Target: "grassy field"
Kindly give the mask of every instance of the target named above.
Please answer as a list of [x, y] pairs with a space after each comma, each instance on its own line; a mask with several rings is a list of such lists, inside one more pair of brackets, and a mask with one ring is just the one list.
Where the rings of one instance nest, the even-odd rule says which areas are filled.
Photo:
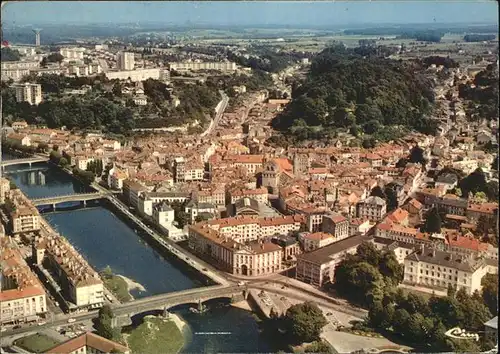
[[147, 317], [143, 323], [124, 336], [132, 353], [143, 354], [172, 353], [178, 353], [184, 344], [184, 340], [183, 335], [176, 325], [173, 321], [159, 318]]
[[122, 278], [118, 276], [113, 274], [109, 269], [104, 269], [100, 274], [106, 288], [113, 293], [120, 302], [125, 302], [130, 301], [133, 299], [128, 290], [127, 282]]
[[18, 339], [13, 344], [32, 353], [42, 353], [53, 347], [59, 343], [59, 342], [48, 336], [41, 334], [36, 334], [32, 335]]

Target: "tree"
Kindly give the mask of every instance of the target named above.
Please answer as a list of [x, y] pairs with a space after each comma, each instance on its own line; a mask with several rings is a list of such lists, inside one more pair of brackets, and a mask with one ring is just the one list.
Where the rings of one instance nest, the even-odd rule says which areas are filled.
[[319, 340], [312, 343], [305, 348], [305, 353], [313, 353], [330, 354], [334, 353], [334, 352], [329, 344], [321, 340]]
[[2, 62], [15, 61], [19, 61], [21, 56], [20, 55], [19, 51], [13, 49], [8, 47], [2, 47], [1, 50], [0, 57]]
[[405, 301], [399, 304], [403, 309], [407, 310], [409, 314], [420, 313], [424, 315], [424, 316], [428, 316], [430, 314], [430, 310], [426, 300], [420, 295], [415, 294], [413, 293], [409, 293]]
[[47, 62], [55, 62], [60, 63], [64, 60], [64, 56], [63, 56], [59, 53], [51, 53], [45, 58], [47, 58]]
[[408, 161], [408, 159], [406, 158], [403, 158], [399, 159], [395, 165], [395, 167], [399, 168], [403, 168], [407, 165]]
[[397, 309], [394, 314], [393, 319], [393, 324], [392, 322], [393, 330], [394, 332], [404, 336], [407, 332], [407, 326], [410, 319], [410, 314], [404, 309]]
[[356, 256], [360, 259], [368, 263], [373, 266], [377, 267], [379, 264], [381, 256], [379, 251], [376, 248], [373, 243], [369, 242], [363, 242], [357, 247], [356, 252]]
[[37, 149], [39, 152], [43, 152], [43, 153], [47, 151], [48, 150], [48, 146], [47, 144], [42, 142], [43, 143], [39, 143]]
[[393, 251], [389, 251], [384, 253], [382, 257], [379, 261], [379, 270], [381, 274], [391, 280], [393, 285], [397, 285], [402, 282], [404, 275], [404, 269], [402, 265], [398, 262], [396, 257]]
[[59, 160], [59, 166], [64, 167], [66, 167], [68, 164], [68, 160], [66, 158], [62, 157]]
[[482, 290], [482, 298], [484, 302], [488, 308], [492, 315], [498, 312], [498, 289], [499, 283], [498, 278], [496, 275], [488, 273], [483, 277], [481, 282], [483, 287]]
[[383, 199], [386, 199], [386, 196], [384, 192], [381, 187], [377, 185], [371, 191], [370, 196], [375, 196], [379, 197]]
[[114, 336], [114, 331], [112, 325], [112, 319], [114, 315], [110, 306], [107, 304], [100, 308], [97, 320], [96, 326], [97, 334], [109, 340], [113, 340]]
[[437, 208], [433, 207], [428, 213], [425, 221], [424, 228], [425, 232], [432, 233], [440, 233], [441, 231], [441, 223], [442, 223], [440, 215]]
[[398, 197], [396, 191], [388, 185], [384, 188], [384, 192], [386, 197], [385, 199], [387, 204], [387, 211], [391, 211], [397, 209], [399, 205]]
[[284, 320], [288, 331], [293, 339], [294, 338], [297, 342], [312, 342], [319, 339], [322, 329], [327, 323], [327, 321], [322, 312], [317, 305], [311, 302], [305, 302], [305, 303], [293, 305], [287, 310]]
[[50, 161], [58, 165], [60, 160], [62, 157], [62, 155], [56, 150], [52, 150], [49, 156]]
[[410, 150], [409, 161], [409, 162], [414, 163], [418, 163], [422, 165], [424, 165], [426, 164], [426, 160], [424, 156], [424, 150], [417, 145]]

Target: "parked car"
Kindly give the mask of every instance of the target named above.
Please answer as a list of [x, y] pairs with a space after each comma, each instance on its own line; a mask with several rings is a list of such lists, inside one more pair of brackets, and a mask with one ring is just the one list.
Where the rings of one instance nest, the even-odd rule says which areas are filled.
[[71, 319], [68, 319], [67, 323], [68, 322], [69, 323], [73, 323], [77, 321], [73, 318], [69, 318]]

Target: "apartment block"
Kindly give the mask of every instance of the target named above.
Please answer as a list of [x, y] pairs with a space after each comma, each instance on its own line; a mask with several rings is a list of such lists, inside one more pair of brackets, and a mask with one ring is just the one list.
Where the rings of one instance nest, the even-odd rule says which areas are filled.
[[128, 52], [120, 52], [116, 55], [117, 67], [118, 69], [127, 71], [130, 70], [134, 70], [135, 62], [134, 53]]
[[324, 215], [322, 222], [322, 231], [330, 234], [334, 237], [336, 241], [338, 241], [349, 237], [349, 222], [344, 216], [340, 215]]
[[355, 254], [357, 248], [362, 242], [366, 242], [371, 240], [370, 236], [357, 235], [334, 243], [311, 252], [307, 252], [297, 256], [296, 279], [315, 286], [320, 287], [326, 282], [331, 282], [334, 278], [335, 267], [344, 259], [347, 254]]
[[31, 105], [38, 105], [42, 100], [42, 90], [40, 84], [26, 83], [22, 83], [13, 85], [16, 92], [16, 102], [27, 102]]
[[386, 202], [382, 198], [375, 196], [371, 196], [362, 201], [357, 204], [357, 217], [361, 218], [365, 218], [371, 221], [376, 221], [381, 220], [386, 213]]
[[404, 282], [410, 285], [415, 285], [432, 289], [446, 290], [450, 284], [457, 289], [463, 288], [468, 294], [472, 295], [476, 290], [480, 291], [482, 287], [481, 282], [482, 277], [487, 273], [488, 267], [484, 259], [463, 255], [457, 255], [451, 252], [442, 251], [434, 248], [422, 245], [419, 249], [408, 256], [404, 261]]
[[9, 238], [0, 238], [1, 287], [0, 298], [0, 324], [4, 324], [16, 322], [28, 322], [36, 320], [47, 312], [46, 297], [44, 288], [36, 276], [31, 271], [14, 245], [10, 243]]
[[181, 71], [191, 71], [206, 70], [229, 71], [235, 71], [237, 68], [236, 63], [230, 62], [173, 62], [169, 64], [170, 70]]
[[78, 252], [74, 249], [72, 245], [59, 235], [55, 234], [45, 236], [36, 236], [33, 243], [32, 248], [35, 263], [52, 269], [58, 280], [58, 282], [71, 305], [70, 307], [76, 308], [92, 309], [101, 307], [104, 303], [104, 285], [97, 272], [93, 270]]

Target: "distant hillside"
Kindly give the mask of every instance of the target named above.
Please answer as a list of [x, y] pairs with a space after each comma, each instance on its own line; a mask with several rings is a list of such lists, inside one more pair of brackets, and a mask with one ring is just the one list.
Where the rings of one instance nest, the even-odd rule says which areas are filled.
[[273, 120], [272, 127], [298, 140], [322, 138], [339, 128], [348, 128], [356, 135], [362, 132], [369, 134], [376, 134], [395, 126], [403, 126], [431, 133], [435, 128], [435, 122], [425, 118], [434, 103], [433, 82], [423, 75], [424, 64], [416, 61], [404, 62], [381, 58], [376, 56], [366, 57], [356, 54], [356, 50], [350, 50], [339, 46], [326, 49], [314, 58], [308, 77], [302, 85], [293, 89], [292, 96], [293, 100], [280, 115]]

